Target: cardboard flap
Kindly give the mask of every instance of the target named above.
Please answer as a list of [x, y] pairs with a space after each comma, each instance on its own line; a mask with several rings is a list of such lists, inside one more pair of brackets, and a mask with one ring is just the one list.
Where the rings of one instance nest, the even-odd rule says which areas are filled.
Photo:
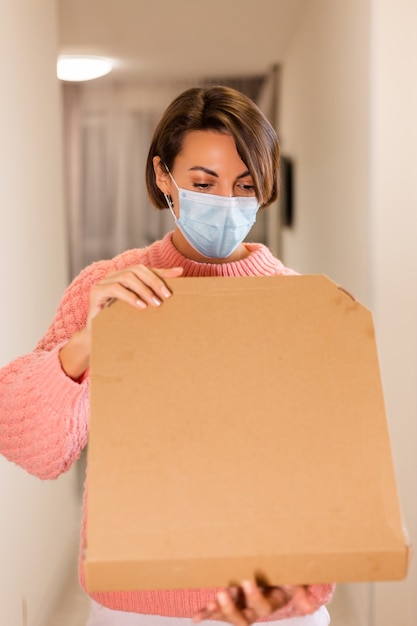
[[101, 590], [219, 586], [250, 576], [259, 568], [276, 584], [399, 579], [406, 575], [408, 551], [398, 504], [371, 313], [323, 275], [250, 278], [183, 278], [167, 281], [174, 294], [163, 306], [139, 311], [119, 301], [102, 311], [94, 321], [91, 372], [91, 416], [88, 458], [88, 501], [86, 577], [89, 590]]

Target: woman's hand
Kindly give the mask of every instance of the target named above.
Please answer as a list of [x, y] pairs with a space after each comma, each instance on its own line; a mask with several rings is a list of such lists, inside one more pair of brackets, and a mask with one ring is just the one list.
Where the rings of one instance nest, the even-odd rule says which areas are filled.
[[156, 307], [161, 305], [164, 301], [172, 295], [163, 279], [179, 277], [183, 273], [183, 268], [179, 267], [167, 269], [150, 269], [141, 264], [116, 272], [110, 273], [101, 281], [92, 287], [90, 297], [90, 307], [85, 328], [90, 331], [92, 320], [102, 308], [115, 299], [122, 300], [140, 309], [145, 309], [148, 305]]
[[144, 309], [148, 306], [158, 307], [168, 298], [172, 295], [164, 281], [167, 278], [173, 278], [181, 276], [183, 268], [179, 267], [167, 269], [150, 269], [143, 265], [136, 265], [126, 269], [108, 274], [104, 279], [91, 288], [90, 297], [90, 305], [85, 328], [75, 333], [61, 350], [59, 354], [62, 368], [69, 377], [75, 380], [79, 380], [89, 366], [91, 342], [91, 325], [92, 321], [102, 308], [117, 299], [122, 300], [139, 309]]
[[313, 613], [318, 609], [313, 599], [309, 597], [307, 586], [285, 586], [275, 587], [244, 580], [240, 586], [232, 586], [218, 593], [216, 599], [193, 616], [193, 622], [198, 623], [205, 619], [221, 620], [237, 626], [248, 626], [259, 619], [268, 617], [291, 602], [295, 614], [302, 615]]

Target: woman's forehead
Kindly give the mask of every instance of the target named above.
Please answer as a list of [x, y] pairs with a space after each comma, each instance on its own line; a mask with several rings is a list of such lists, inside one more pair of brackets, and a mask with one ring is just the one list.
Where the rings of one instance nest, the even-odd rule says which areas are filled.
[[175, 160], [175, 165], [181, 166], [187, 169], [195, 169], [203, 168], [211, 170], [215, 172], [227, 169], [235, 169], [244, 171], [246, 167], [238, 153], [234, 139], [231, 134], [212, 131], [197, 130], [187, 133], [183, 141], [182, 148]]

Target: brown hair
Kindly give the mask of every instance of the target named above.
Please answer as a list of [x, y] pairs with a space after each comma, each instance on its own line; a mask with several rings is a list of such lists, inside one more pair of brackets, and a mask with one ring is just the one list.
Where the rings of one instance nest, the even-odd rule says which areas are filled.
[[206, 88], [190, 88], [175, 98], [165, 111], [155, 130], [148, 154], [146, 169], [146, 182], [148, 193], [153, 204], [159, 208], [166, 208], [166, 202], [156, 183], [153, 165], [153, 157], [159, 156], [163, 165], [172, 171], [176, 156], [180, 153], [185, 135], [190, 131], [207, 130], [230, 134], [234, 138], [238, 154], [248, 169], [252, 177], [258, 199], [262, 207], [266, 206], [276, 199], [278, 192], [279, 147], [276, 133], [267, 119], [253, 101], [240, 92], [226, 86], [215, 86]]

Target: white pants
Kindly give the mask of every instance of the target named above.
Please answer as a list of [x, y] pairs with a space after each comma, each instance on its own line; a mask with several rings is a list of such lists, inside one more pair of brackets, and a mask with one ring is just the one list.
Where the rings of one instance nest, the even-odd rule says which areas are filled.
[[[155, 616], [112, 610], [102, 606], [93, 601], [92, 603], [90, 616], [86, 626], [192, 626], [192, 619]], [[317, 611], [311, 615], [280, 620], [276, 621], [266, 622], [264, 626], [328, 626], [330, 623], [330, 617], [326, 608], [323, 606]], [[201, 623], [201, 626], [219, 626], [222, 622], [211, 620], [206, 620]]]

